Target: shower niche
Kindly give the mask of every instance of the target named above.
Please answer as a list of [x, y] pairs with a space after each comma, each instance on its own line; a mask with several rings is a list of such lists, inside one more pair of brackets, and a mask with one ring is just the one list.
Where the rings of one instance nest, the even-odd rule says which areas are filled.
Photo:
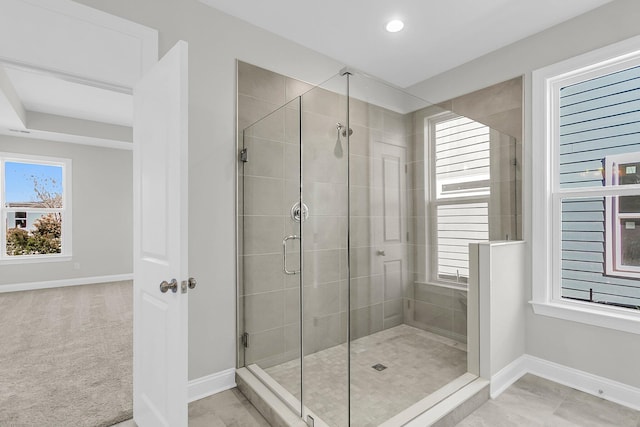
[[[460, 387], [477, 377], [478, 351], [467, 349], [467, 333], [477, 333], [478, 321], [467, 316], [469, 302], [467, 298], [468, 242], [519, 238], [519, 135], [510, 136], [361, 74], [344, 70], [321, 85], [314, 86], [238, 61], [238, 319], [237, 364], [274, 392], [295, 415], [309, 424], [341, 427], [403, 424], [402, 412], [457, 383]], [[436, 132], [434, 123], [444, 123]]]

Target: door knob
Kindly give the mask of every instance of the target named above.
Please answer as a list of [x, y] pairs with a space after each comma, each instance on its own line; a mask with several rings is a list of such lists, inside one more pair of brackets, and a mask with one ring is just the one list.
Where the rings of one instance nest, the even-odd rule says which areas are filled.
[[377, 253], [378, 256], [386, 256], [386, 254], [384, 250], [378, 250]]
[[160, 290], [162, 293], [166, 293], [170, 288], [174, 294], [175, 293], [176, 293], [178, 288], [178, 284], [176, 278], [172, 279], [170, 283], [166, 281], [161, 282], [160, 286]]
[[189, 289], [194, 289], [196, 287], [197, 283], [196, 279], [192, 277], [191, 276], [188, 280], [188, 285]]

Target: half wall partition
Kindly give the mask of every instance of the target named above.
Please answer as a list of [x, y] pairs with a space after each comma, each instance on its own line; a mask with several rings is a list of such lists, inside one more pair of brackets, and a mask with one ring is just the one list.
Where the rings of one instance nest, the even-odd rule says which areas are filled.
[[[331, 426], [373, 426], [399, 422], [398, 414], [445, 387], [454, 390], [473, 380], [478, 373], [478, 320], [467, 318], [468, 305], [478, 301], [467, 299], [468, 243], [517, 235], [518, 185], [517, 176], [517, 141], [472, 120], [466, 119], [362, 74], [342, 72], [316, 88], [244, 63], [239, 63], [239, 125], [262, 112], [269, 113], [241, 130], [239, 143], [238, 194], [238, 367], [247, 367], [306, 422]], [[467, 334], [475, 347], [467, 350]]]

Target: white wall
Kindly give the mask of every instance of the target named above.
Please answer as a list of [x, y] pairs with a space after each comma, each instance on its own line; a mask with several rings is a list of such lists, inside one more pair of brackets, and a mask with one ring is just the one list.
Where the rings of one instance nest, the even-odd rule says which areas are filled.
[[[532, 141], [531, 122], [531, 71], [536, 69], [639, 34], [640, 4], [637, 0], [617, 0], [602, 7], [533, 36], [489, 54], [411, 87], [411, 91], [431, 101], [442, 101], [520, 75], [525, 75], [524, 194], [523, 201], [524, 207], [525, 240], [531, 241], [531, 181], [536, 178], [531, 176], [531, 146], [537, 141]], [[640, 357], [640, 340], [637, 335], [536, 315], [527, 306], [526, 339], [526, 352], [531, 355], [640, 388], [640, 370], [637, 366], [637, 361]], [[531, 298], [531, 282], [526, 290], [527, 298]], [[527, 266], [530, 281], [530, 261]], [[530, 247], [528, 247], [529, 261], [531, 256]]]
[[[10, 264], [1, 266], [0, 288], [5, 285], [113, 275], [132, 274], [133, 270], [132, 261], [132, 151], [93, 147], [75, 144], [63, 143], [0, 135], [0, 152], [67, 158], [72, 160], [72, 247], [73, 255], [71, 261], [22, 264]], [[79, 268], [75, 269], [75, 264], [79, 264]]]
[[490, 334], [490, 376], [494, 375], [525, 353], [525, 329], [526, 320], [524, 311], [526, 305], [524, 264], [525, 260], [525, 242], [496, 242], [480, 244], [481, 248], [481, 263], [483, 252], [489, 265], [485, 266], [490, 269], [487, 283], [481, 283], [481, 292], [488, 291]]
[[307, 49], [217, 11], [194, 0], [79, 0], [79, 2], [158, 30], [160, 55], [164, 55], [179, 39], [189, 42], [189, 183], [190, 187], [189, 208], [189, 272], [199, 283], [190, 300], [189, 325], [189, 378], [193, 379], [235, 367], [235, 313], [236, 291], [235, 248], [235, 115], [236, 79], [235, 60], [239, 59], [310, 83], [320, 83], [339, 71], [342, 65]]
[[526, 243], [522, 241], [496, 241], [469, 244], [470, 267], [469, 288], [468, 338], [469, 350], [469, 372], [478, 374], [487, 379], [491, 379], [501, 370], [525, 354], [525, 343], [526, 319], [525, 308], [527, 299], [525, 295], [526, 285], [524, 263], [525, 265]]

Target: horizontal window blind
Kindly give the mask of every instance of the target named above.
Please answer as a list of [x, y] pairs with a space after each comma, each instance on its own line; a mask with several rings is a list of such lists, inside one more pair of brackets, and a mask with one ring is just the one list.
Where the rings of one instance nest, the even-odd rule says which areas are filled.
[[[457, 184], [472, 181], [484, 180], [483, 186], [472, 188], [472, 193], [477, 194], [482, 191], [487, 192], [489, 187], [488, 180], [490, 172], [490, 135], [488, 127], [465, 117], [458, 117], [436, 123], [435, 128], [435, 172], [438, 197], [448, 194], [447, 188], [453, 188], [452, 184]], [[457, 195], [465, 193], [459, 191]]]
[[[435, 138], [435, 174], [436, 198], [443, 201], [436, 201], [437, 243], [437, 274], [439, 279], [467, 283], [469, 275], [469, 260], [468, 247], [469, 243], [489, 240], [488, 211], [488, 197], [490, 189], [490, 131], [487, 126], [465, 117], [455, 116], [436, 123], [434, 128]], [[472, 203], [468, 197], [473, 197]]]
[[469, 276], [469, 263], [468, 244], [477, 242], [489, 240], [488, 207], [488, 202], [464, 203], [444, 204], [437, 206], [437, 242], [438, 252], [437, 256], [438, 272], [438, 277], [447, 280], [452, 280], [466, 283]]
[[[566, 189], [604, 186], [606, 156], [640, 152], [640, 67], [635, 67], [568, 86], [560, 89], [560, 139], [559, 156], [560, 188]], [[605, 266], [606, 250], [613, 250], [612, 242], [605, 242], [605, 198], [565, 198], [562, 202], [562, 297], [633, 307], [640, 306], [640, 280], [606, 275]]]

